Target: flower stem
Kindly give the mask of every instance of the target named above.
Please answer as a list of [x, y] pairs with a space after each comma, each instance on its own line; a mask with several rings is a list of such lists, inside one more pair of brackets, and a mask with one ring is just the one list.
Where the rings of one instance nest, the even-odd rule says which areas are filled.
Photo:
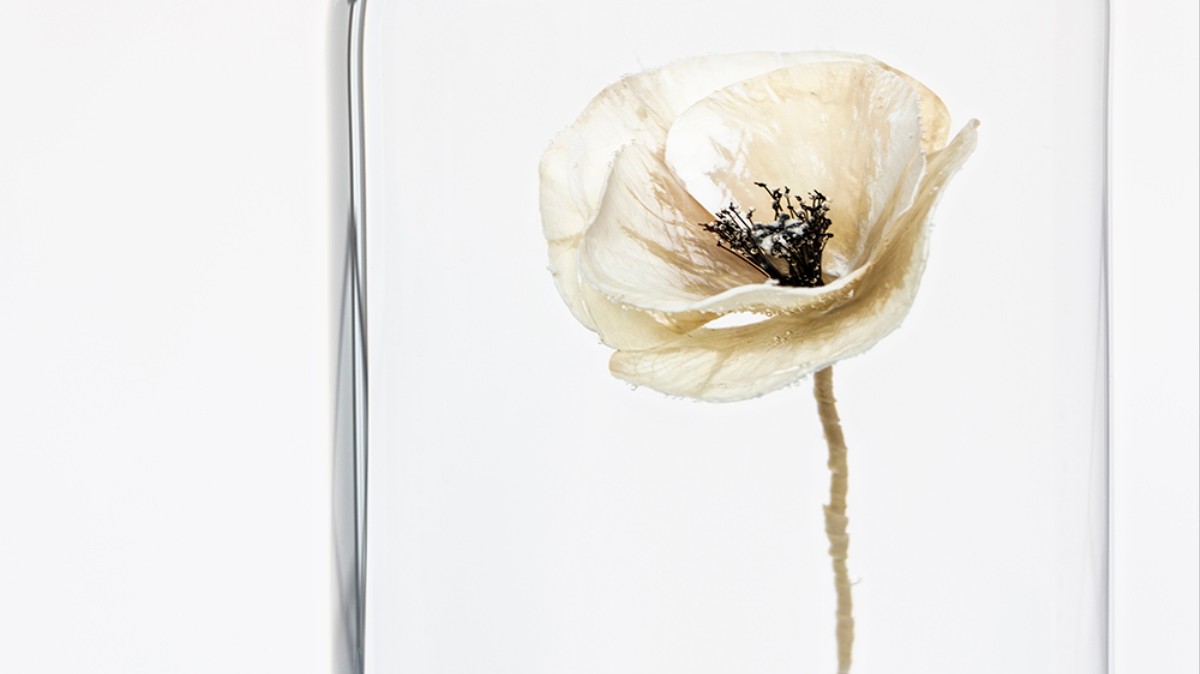
[[830, 543], [829, 552], [833, 565], [837, 603], [837, 620], [836, 633], [838, 657], [838, 674], [848, 674], [851, 665], [854, 624], [852, 613], [851, 587], [846, 562], [848, 555], [849, 537], [847, 533], [848, 520], [846, 513], [848, 482], [847, 448], [837, 412], [832, 381], [832, 367], [828, 367], [814, 374], [814, 394], [829, 451], [828, 466], [831, 474], [830, 493], [830, 503], [824, 507], [826, 532]]

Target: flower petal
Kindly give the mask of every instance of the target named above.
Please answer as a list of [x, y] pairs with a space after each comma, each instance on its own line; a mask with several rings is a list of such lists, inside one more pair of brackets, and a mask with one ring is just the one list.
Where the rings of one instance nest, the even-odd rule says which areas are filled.
[[678, 114], [704, 96], [723, 86], [779, 67], [785, 62], [780, 54], [752, 53], [737, 55], [696, 58], [626, 77], [605, 89], [592, 100], [574, 123], [558, 135], [544, 156], [541, 165], [541, 204], [544, 230], [547, 240], [557, 240], [577, 234], [589, 224], [596, 213], [613, 158], [620, 148], [631, 142], [639, 142], [654, 148], [665, 141], [667, 129]]
[[702, 228], [699, 223], [712, 221], [712, 215], [695, 202], [665, 165], [662, 154], [640, 144], [632, 144], [622, 150], [615, 161], [598, 215], [583, 235], [579, 264], [585, 281], [611, 298], [623, 303], [660, 311], [687, 311], [691, 305], [736, 286], [762, 283], [766, 277], [733, 254], [718, 247], [715, 236]]
[[782, 387], [835, 362], [863, 352], [899, 326], [910, 307], [924, 269], [931, 212], [949, 180], [975, 148], [977, 121], [972, 120], [945, 149], [931, 155], [912, 206], [900, 216], [880, 245], [879, 253], [868, 262], [852, 299], [826, 311], [781, 316], [751, 325], [718, 329], [699, 328], [662, 345], [645, 350], [622, 350], [614, 353], [609, 366], [614, 375], [635, 384], [648, 386], [665, 393], [711, 401], [730, 401], [754, 397]]
[[582, 236], [579, 265], [584, 282], [615, 302], [665, 314], [696, 312], [712, 313], [753, 312], [768, 314], [824, 311], [850, 298], [862, 276], [859, 269], [824, 286], [815, 288], [780, 286], [734, 255], [718, 247], [716, 236], [696, 225], [713, 217], [693, 200], [663, 163], [662, 157], [637, 143], [622, 150], [615, 162], [598, 216]]
[[658, 338], [675, 337], [678, 325], [694, 326], [699, 317], [678, 315], [666, 321], [673, 326], [663, 333], [660, 320], [617, 304], [579, 282], [578, 263], [574, 258], [582, 233], [596, 216], [615, 153], [626, 144], [636, 141], [651, 147], [660, 147], [665, 143], [668, 127], [677, 115], [702, 97], [727, 84], [800, 61], [840, 58], [839, 54], [814, 52], [794, 54], [757, 53], [696, 58], [625, 78], [597, 95], [573, 125], [561, 132], [541, 160], [540, 172], [540, 206], [544, 233], [551, 246], [551, 267], [559, 292], [580, 322], [599, 333], [605, 343], [621, 349], [636, 343], [644, 347]]
[[949, 112], [942, 100], [927, 87], [923, 84], [904, 73], [885, 64], [881, 66], [902, 77], [917, 91], [920, 99], [920, 113], [922, 133], [921, 137], [922, 151], [927, 154], [944, 148], [949, 138], [950, 126], [950, 117]]
[[684, 112], [671, 128], [667, 141], [666, 160], [694, 197], [712, 212], [735, 202], [741, 209], [755, 208], [762, 220], [770, 217], [771, 199], [755, 182], [764, 182], [773, 187], [789, 186], [801, 195], [815, 189], [829, 197], [832, 238], [826, 248], [826, 269], [834, 276], [846, 274], [863, 262], [870, 232], [892, 199], [907, 200], [912, 193], [898, 194], [899, 188], [914, 186], [904, 180], [921, 153], [920, 97], [907, 80], [875, 64], [844, 61], [805, 64], [777, 70], [718, 90]]
[[624, 145], [635, 141], [653, 149], [665, 143], [670, 125], [682, 112], [702, 98], [725, 86], [778, 69], [804, 63], [850, 61], [883, 65], [869, 56], [837, 52], [753, 53], [709, 56], [685, 60], [653, 70], [629, 76], [605, 89], [592, 100], [574, 123], [557, 136], [543, 157], [541, 165], [541, 211], [545, 236], [550, 241], [573, 236], [588, 226], [597, 211], [613, 158]]
[[579, 321], [598, 333], [605, 343], [616, 348], [647, 346], [676, 336], [676, 330], [664, 327], [654, 317], [623, 307], [580, 282], [577, 257], [581, 235], [596, 215], [615, 153], [634, 139], [657, 146], [665, 142], [668, 125], [683, 109], [722, 85], [778, 67], [782, 63], [780, 55], [763, 53], [693, 59], [625, 78], [597, 95], [573, 125], [561, 132], [541, 160], [540, 172], [540, 207], [545, 237], [550, 243], [550, 265], [560, 294]]
[[[756, 305], [764, 312], [805, 310], [810, 306], [827, 307], [837, 298], [826, 293], [818, 301], [804, 296], [812, 290], [760, 284], [742, 286], [689, 305], [675, 305], [669, 315], [641, 311], [612, 300], [581, 282], [577, 254], [582, 235], [597, 213], [613, 155], [632, 139], [660, 148], [666, 141], [667, 127], [676, 116], [700, 98], [729, 83], [799, 63], [849, 60], [882, 65], [871, 57], [833, 52], [811, 52], [787, 54], [758, 53], [693, 59], [627, 78], [598, 94], [574, 125], [559, 134], [541, 164], [541, 208], [545, 234], [550, 243], [550, 263], [561, 295], [578, 319], [588, 328], [599, 332], [603, 342], [616, 348], [637, 349], [660, 344], [711, 320], [716, 312], [736, 311]], [[944, 106], [930, 91], [896, 70], [921, 92], [923, 115], [927, 106], [947, 119]], [[823, 289], [827, 293], [835, 286], [851, 279], [843, 279]]]
[[561, 296], [577, 319], [586, 327], [598, 333], [603, 343], [615, 349], [640, 349], [652, 347], [674, 339], [710, 320], [712, 315], [681, 314], [665, 317], [622, 305], [611, 300], [581, 281], [577, 263], [578, 241], [550, 242], [551, 269]]

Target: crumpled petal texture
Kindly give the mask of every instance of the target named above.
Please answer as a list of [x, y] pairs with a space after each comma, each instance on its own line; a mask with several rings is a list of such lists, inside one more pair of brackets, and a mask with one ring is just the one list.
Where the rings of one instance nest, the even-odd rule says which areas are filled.
[[[977, 122], [973, 120], [947, 145], [949, 116], [938, 96], [910, 77], [867, 56], [825, 52], [789, 54], [749, 54], [692, 59], [626, 78], [601, 92], [548, 149], [541, 164], [541, 212], [555, 283], [573, 315], [615, 350], [609, 367], [617, 377], [670, 394], [712, 401], [730, 401], [754, 397], [785, 386], [836, 361], [863, 352], [899, 326], [912, 303], [924, 268], [932, 212], [946, 185], [975, 147]], [[790, 187], [799, 194], [818, 189], [829, 198], [832, 237], [824, 255], [825, 285], [814, 288], [781, 286], [718, 244], [714, 235], [700, 227], [730, 203], [770, 215], [770, 199], [754, 182]], [[746, 312], [764, 314], [765, 320], [736, 327], [704, 327], [724, 314]]]

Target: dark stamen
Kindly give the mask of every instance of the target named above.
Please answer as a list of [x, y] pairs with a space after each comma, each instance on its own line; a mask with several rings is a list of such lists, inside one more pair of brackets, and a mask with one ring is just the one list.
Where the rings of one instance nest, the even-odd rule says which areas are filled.
[[763, 182], [754, 182], [771, 196], [775, 220], [767, 223], [754, 223], [752, 209], [743, 216], [734, 204], [716, 213], [717, 219], [714, 223], [700, 223], [701, 227], [717, 235], [718, 246], [733, 253], [768, 277], [775, 279], [782, 285], [797, 287], [816, 287], [824, 284], [822, 273], [822, 255], [826, 243], [832, 236], [827, 230], [832, 222], [826, 216], [828, 209], [826, 197], [818, 191], [810, 192], [810, 202], [806, 204], [804, 199], [798, 198], [795, 205], [791, 199], [789, 188], [771, 189]]

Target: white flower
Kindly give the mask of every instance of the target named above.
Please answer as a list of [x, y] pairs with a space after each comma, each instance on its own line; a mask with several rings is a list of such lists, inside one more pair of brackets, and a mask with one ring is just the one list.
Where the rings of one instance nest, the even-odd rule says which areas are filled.
[[[871, 57], [836, 53], [761, 54], [697, 58], [626, 78], [602, 91], [548, 149], [541, 164], [541, 214], [557, 288], [576, 317], [615, 350], [609, 366], [616, 377], [670, 394], [719, 402], [758, 396], [867, 349], [897, 327], [911, 306], [924, 268], [931, 213], [942, 189], [975, 147], [977, 122], [973, 120], [947, 145], [949, 116], [941, 100], [922, 84]], [[798, 195], [816, 190], [828, 198], [829, 233], [818, 287], [786, 286], [720, 245], [721, 238], [705, 227], [733, 203], [742, 212], [771, 213], [772, 196], [757, 183], [790, 188]], [[762, 314], [765, 320], [733, 327], [704, 327], [719, 316], [742, 312]]]

